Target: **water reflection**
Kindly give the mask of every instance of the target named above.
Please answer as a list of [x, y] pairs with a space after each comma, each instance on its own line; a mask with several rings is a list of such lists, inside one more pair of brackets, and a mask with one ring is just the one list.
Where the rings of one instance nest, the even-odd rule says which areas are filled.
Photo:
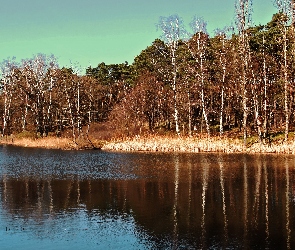
[[265, 162], [263, 162], [264, 180], [265, 189], [264, 193], [265, 197], [264, 196], [265, 202], [265, 227], [266, 237], [265, 235], [266, 248], [269, 248], [269, 229], [269, 200], [268, 183], [268, 177], [267, 168]]
[[248, 176], [247, 161], [244, 156], [243, 163], [243, 180], [244, 188], [243, 186], [244, 194], [244, 204], [243, 208], [244, 212], [244, 238], [243, 240], [246, 246], [244, 247], [247, 248], [248, 248], [248, 238], [247, 240], [248, 234], [248, 199], [249, 201], [248, 192]]
[[209, 165], [206, 158], [204, 158], [204, 163], [202, 169], [202, 220], [201, 224], [202, 232], [202, 247], [205, 248], [206, 248], [206, 237], [205, 218], [205, 213], [206, 197], [206, 193], [208, 185], [208, 181]]
[[224, 178], [224, 174], [223, 155], [220, 155], [219, 161], [220, 173], [220, 183], [222, 198], [222, 206], [224, 222], [224, 245], [226, 246], [228, 242], [228, 226], [227, 217], [226, 208], [225, 195]]
[[[0, 189], [1, 200], [0, 217], [0, 244], [15, 237], [34, 243], [41, 241], [48, 248], [53, 241], [55, 247], [72, 245], [73, 241], [79, 248], [96, 249], [112, 248], [139, 249], [168, 249], [209, 248], [290, 249], [294, 248], [295, 171], [294, 158], [287, 156], [259, 155], [261, 156], [214, 154], [125, 154], [101, 152], [69, 152], [33, 150], [24, 152], [19, 149], [2, 149]], [[21, 242], [13, 242], [26, 249]], [[24, 161], [19, 160], [26, 155]]]
[[173, 215], [173, 220], [174, 224], [173, 233], [173, 248], [177, 248], [177, 244], [178, 244], [177, 240], [178, 232], [178, 220], [177, 216], [178, 208], [178, 194], [179, 176], [179, 156], [177, 155], [175, 155], [174, 160], [174, 164], [175, 168], [174, 169], [175, 173], [174, 184], [174, 196]]
[[285, 204], [286, 210], [286, 230], [287, 234], [286, 241], [287, 249], [289, 249], [291, 248], [290, 243], [291, 232], [290, 225], [290, 209], [289, 194], [290, 196], [289, 189], [290, 184], [289, 167], [287, 160], [285, 163], [286, 175], [286, 206]]

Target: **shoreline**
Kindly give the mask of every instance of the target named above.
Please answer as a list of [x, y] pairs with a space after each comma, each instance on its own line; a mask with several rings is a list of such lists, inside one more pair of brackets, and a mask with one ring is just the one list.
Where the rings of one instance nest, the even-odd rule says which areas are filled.
[[31, 138], [17, 138], [10, 137], [6, 138], [1, 138], [0, 141], [0, 145], [7, 145], [23, 147], [28, 148], [37, 148], [54, 149], [69, 150], [73, 150], [75, 149], [74, 144], [74, 142], [67, 138], [48, 137], [44, 138], [33, 139]]
[[215, 137], [208, 138], [186, 137], [151, 136], [145, 137], [141, 137], [137, 137], [118, 140], [104, 141], [100, 141], [94, 140], [90, 142], [85, 140], [77, 140], [76, 143], [70, 138], [49, 137], [35, 139], [29, 138], [17, 138], [9, 137], [0, 139], [0, 145], [10, 145], [23, 147], [40, 148], [50, 149], [71, 150], [99, 149], [108, 151], [143, 152], [174, 152], [197, 153], [205, 152], [236, 153], [262, 153], [285, 154], [295, 154], [295, 141], [291, 141], [276, 143], [272, 143], [271, 145], [267, 145], [257, 142], [245, 148], [244, 147], [240, 140], [236, 139]]
[[103, 150], [116, 151], [128, 151], [133, 152], [133, 151], [156, 152], [175, 152], [198, 153], [205, 152], [228, 153], [247, 153], [251, 154], [256, 153], [289, 154], [295, 154], [295, 142], [291, 141], [269, 145], [258, 143], [260, 142], [255, 143], [250, 146], [245, 148], [240, 140], [236, 139], [215, 137], [209, 138], [181, 137], [154, 137], [150, 138], [135, 138], [122, 141], [113, 142], [109, 142], [102, 147]]

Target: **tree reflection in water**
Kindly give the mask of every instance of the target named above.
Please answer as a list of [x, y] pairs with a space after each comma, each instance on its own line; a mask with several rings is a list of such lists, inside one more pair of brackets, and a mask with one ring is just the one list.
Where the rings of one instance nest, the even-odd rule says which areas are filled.
[[222, 208], [224, 220], [224, 245], [226, 246], [228, 242], [228, 226], [227, 217], [226, 208], [225, 195], [224, 178], [224, 174], [223, 155], [220, 155], [218, 162], [219, 163], [220, 173], [220, 184], [222, 196]]
[[291, 236], [290, 221], [290, 203], [289, 201], [290, 197], [290, 192], [289, 188], [290, 184], [289, 167], [288, 161], [285, 162], [286, 176], [286, 196], [286, 203], [285, 207], [286, 211], [286, 231], [287, 235], [286, 240], [287, 249], [291, 249], [290, 240]]
[[[127, 248], [125, 237], [134, 237], [129, 246], [133, 248], [202, 248], [281, 248], [291, 249], [295, 247], [294, 229], [295, 203], [295, 174], [294, 161], [292, 156], [205, 154], [121, 154], [95, 152], [91, 159], [91, 171], [87, 172], [87, 156], [83, 163], [76, 162], [75, 171], [58, 157], [58, 163], [51, 162], [46, 172], [29, 160], [30, 166], [25, 163], [9, 165], [2, 159], [0, 190], [1, 197], [0, 224], [3, 228], [13, 221], [19, 221], [21, 228], [29, 228], [22, 233], [31, 233], [37, 241], [43, 234], [54, 240], [62, 228], [76, 225], [78, 231], [87, 228], [89, 232], [83, 236], [88, 242], [105, 240], [109, 237], [121, 240]], [[110, 231], [112, 236], [102, 237], [103, 228]], [[107, 228], [110, 222], [114, 223], [121, 221], [113, 228]], [[69, 234], [64, 234], [61, 240], [69, 240]], [[120, 178], [103, 178], [100, 176], [116, 176]], [[100, 174], [100, 171], [112, 171], [117, 172]], [[81, 169], [76, 172], [77, 164], [81, 164]], [[111, 165], [102, 167], [102, 161]], [[118, 235], [123, 228], [125, 233]], [[57, 176], [56, 171], [64, 174]], [[85, 156], [81, 152], [78, 158]], [[36, 162], [41, 160], [38, 156]], [[127, 228], [126, 223], [131, 223]], [[65, 159], [67, 154], [63, 152]]]

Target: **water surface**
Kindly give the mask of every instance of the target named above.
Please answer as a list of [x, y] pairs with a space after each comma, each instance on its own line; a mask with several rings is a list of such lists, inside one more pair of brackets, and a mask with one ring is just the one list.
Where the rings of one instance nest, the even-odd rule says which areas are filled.
[[218, 249], [222, 248], [233, 249], [290, 249], [295, 247], [295, 157], [282, 155], [206, 154], [123, 153], [117, 153], [98, 151], [69, 151], [33, 149], [4, 146], [0, 149], [0, 249], [125, 249]]

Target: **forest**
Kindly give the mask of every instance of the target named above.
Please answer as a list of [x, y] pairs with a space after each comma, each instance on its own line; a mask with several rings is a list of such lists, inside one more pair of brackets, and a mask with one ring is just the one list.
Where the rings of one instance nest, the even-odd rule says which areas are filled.
[[39, 54], [19, 62], [12, 58], [8, 58], [1, 63], [0, 108], [1, 117], [0, 122], [2, 136], [21, 133], [33, 133], [37, 136], [55, 135], [60, 137], [67, 131], [75, 139], [83, 132], [88, 133], [92, 126], [97, 126], [113, 135], [123, 135], [158, 134], [173, 133], [179, 135], [205, 134], [209, 136], [223, 136], [237, 130], [245, 141], [250, 134], [255, 134], [261, 140], [273, 133], [282, 133], [286, 141], [295, 126], [294, 106], [295, 40], [295, 23], [293, 1], [277, 1], [278, 11], [267, 24], [253, 26], [251, 21], [251, 0], [238, 0], [236, 8], [236, 26], [216, 30], [214, 37], [210, 37], [206, 29], [206, 22], [201, 18], [195, 17], [190, 24], [190, 33], [186, 28], [181, 18], [177, 15], [159, 18], [158, 29], [162, 31], [162, 37], [158, 38], [135, 58], [133, 63], [110, 64], [100, 63], [95, 67], [89, 67], [82, 73], [74, 68], [60, 68], [54, 55]]

